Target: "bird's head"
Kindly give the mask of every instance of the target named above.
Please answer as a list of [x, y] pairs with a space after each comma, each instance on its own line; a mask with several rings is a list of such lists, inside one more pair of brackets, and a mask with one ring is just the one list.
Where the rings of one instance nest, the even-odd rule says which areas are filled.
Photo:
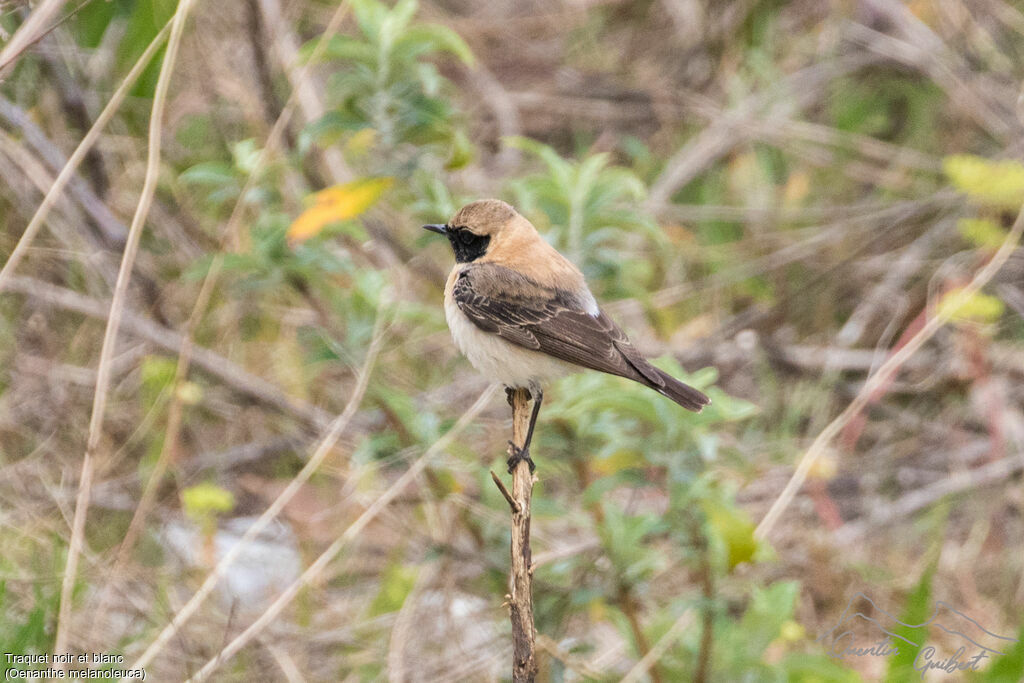
[[472, 202], [461, 208], [448, 223], [424, 225], [423, 228], [444, 235], [449, 239], [458, 262], [471, 262], [483, 256], [500, 243], [508, 241], [526, 230], [536, 234], [531, 224], [510, 205], [502, 201], [494, 199], [485, 199]]

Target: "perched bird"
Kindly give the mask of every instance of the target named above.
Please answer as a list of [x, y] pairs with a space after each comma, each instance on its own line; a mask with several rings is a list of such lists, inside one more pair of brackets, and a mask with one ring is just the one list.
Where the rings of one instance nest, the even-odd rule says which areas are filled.
[[512, 390], [526, 388], [534, 401], [527, 437], [521, 449], [512, 444], [509, 472], [523, 459], [534, 469], [529, 447], [542, 400], [542, 383], [564, 374], [586, 368], [621, 376], [642, 383], [695, 413], [711, 402], [707, 396], [652, 365], [641, 355], [618, 326], [600, 308], [578, 268], [542, 239], [534, 226], [507, 203], [493, 199], [475, 201], [460, 209], [447, 224], [430, 224], [422, 228], [447, 236], [457, 261], [446, 282], [444, 303], [446, 319], [456, 345], [480, 373], [505, 385], [511, 403]]

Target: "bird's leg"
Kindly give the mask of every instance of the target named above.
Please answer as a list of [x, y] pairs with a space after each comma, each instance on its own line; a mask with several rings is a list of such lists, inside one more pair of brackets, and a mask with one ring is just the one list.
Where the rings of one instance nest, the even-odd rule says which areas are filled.
[[[543, 397], [543, 393], [539, 387], [534, 387], [532, 392], [528, 392], [528, 398], [532, 394], [534, 402], [529, 423], [527, 434], [522, 448], [517, 447], [512, 441], [508, 441], [511, 447], [512, 453], [507, 462], [509, 473], [512, 473], [516, 466], [519, 462], [525, 460], [529, 465], [531, 474], [536, 470], [535, 465], [529, 455], [529, 450]], [[512, 401], [512, 389], [507, 389], [510, 405]]]

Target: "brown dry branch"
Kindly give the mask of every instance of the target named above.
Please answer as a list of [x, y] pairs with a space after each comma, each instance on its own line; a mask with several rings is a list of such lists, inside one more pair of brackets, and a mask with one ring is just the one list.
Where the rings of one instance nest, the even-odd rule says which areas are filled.
[[[536, 633], [534, 625], [532, 597], [532, 562], [530, 540], [531, 508], [532, 489], [535, 480], [527, 461], [519, 460], [513, 471], [512, 492], [508, 491], [497, 476], [492, 472], [492, 477], [510, 506], [512, 516], [510, 590], [507, 601], [509, 607], [513, 638], [513, 666], [512, 681], [517, 682], [534, 681], [538, 669], [536, 654]], [[515, 389], [511, 395], [513, 415], [513, 435], [509, 451], [525, 446], [531, 412], [529, 394], [526, 389]]]
[[[845, 524], [835, 531], [835, 540], [840, 545], [848, 546], [859, 540], [868, 532], [875, 528], [890, 523], [894, 520], [907, 520], [912, 515], [946, 497], [981, 487], [988, 486], [1007, 481], [1014, 475], [1024, 469], [1024, 455], [1018, 455], [1014, 457], [1004, 458], [972, 470], [960, 471], [927, 486], [909, 492], [890, 504], [873, 507], [865, 517]], [[987, 450], [989, 444], [983, 444]]]
[[[487, 388], [465, 414], [457, 421], [454, 426], [432, 445], [351, 524], [316, 560], [308, 569], [285, 590], [263, 614], [212, 658], [194, 675], [187, 682], [196, 683], [207, 679], [222, 664], [262, 633], [294, 599], [302, 589], [313, 584], [342, 549], [349, 543], [409, 485], [439, 453], [443, 451], [483, 409], [493, 397], [496, 385]], [[242, 546], [240, 541], [235, 547]]]
[[303, 469], [291, 479], [288, 485], [217, 564], [197, 591], [175, 615], [172, 620], [159, 634], [130, 668], [144, 668], [155, 657], [209, 596], [248, 543], [258, 536], [280, 513], [311, 477], [334, 447], [351, 420], [362, 401], [381, 346], [385, 315], [378, 309], [373, 335], [363, 365], [358, 374], [356, 383], [345, 409], [330, 425]]
[[[269, 382], [249, 372], [239, 365], [210, 349], [195, 345], [191, 351], [196, 365], [231, 388], [250, 399], [274, 408], [301, 421], [317, 431], [326, 429], [332, 417], [323, 409], [291, 396]], [[8, 289], [58, 307], [98, 319], [106, 319], [110, 304], [31, 277], [15, 276], [8, 281]], [[122, 325], [124, 331], [167, 351], [180, 353], [184, 343], [182, 335], [130, 311], [124, 311]]]
[[634, 683], [641, 680], [644, 676], [687, 629], [693, 624], [693, 607], [688, 607], [665, 633], [655, 644], [630, 670], [622, 679], [622, 683]]
[[[244, 210], [244, 204], [240, 199], [234, 207], [221, 242], [221, 247], [206, 274], [187, 324], [172, 385], [173, 390], [164, 443], [157, 461], [144, 489], [142, 497], [119, 549], [112, 574], [115, 582], [143, 528], [147, 515], [155, 500], [156, 492], [170, 462], [174, 457], [180, 435], [184, 410], [183, 402], [177, 389], [186, 379], [193, 355], [194, 338], [218, 282], [224, 259], [223, 249], [226, 244], [239, 245], [237, 234]], [[248, 176], [245, 187], [239, 196], [245, 197], [269, 158], [267, 151], [277, 147], [297, 100], [305, 105], [304, 94], [309, 95], [309, 64], [299, 72], [300, 86], [293, 90], [284, 110], [275, 122], [266, 145], [262, 151], [254, 169]], [[331, 172], [346, 179], [351, 175], [336, 154], [330, 158], [343, 165], [331, 165]], [[346, 14], [347, 6], [343, 5], [336, 12], [332, 24], [338, 25]], [[105, 598], [96, 612], [97, 622], [105, 610]], [[317, 48], [322, 50], [327, 41], [322, 41]], [[270, 4], [264, 3], [265, 11]]]
[[999, 248], [984, 267], [980, 269], [966, 286], [950, 295], [949, 305], [934, 312], [921, 329], [902, 347], [893, 353], [865, 383], [852, 402], [822, 430], [800, 460], [795, 472], [755, 530], [755, 538], [762, 539], [766, 537], [803, 484], [811, 468], [830, 443], [842, 430], [869, 402], [877, 390], [888, 383], [911, 356], [919, 350], [940, 328], [944, 326], [961, 307], [994, 277], [1016, 248], [1024, 231], [1024, 207], [1022, 207], [1012, 227]]
[[822, 85], [844, 73], [851, 73], [873, 61], [862, 54], [853, 54], [834, 61], [808, 67], [781, 81], [769, 91], [750, 95], [734, 107], [724, 112], [710, 125], [677, 150], [667, 162], [661, 174], [652, 185], [645, 203], [647, 209], [656, 213], [669, 204], [673, 194], [690, 182], [719, 159], [751, 136], [754, 121], [759, 120], [757, 128], [764, 131], [765, 121], [776, 125], [810, 106], [823, 94]]
[[[68, 166], [68, 160], [55, 143], [39, 128], [26, 111], [5, 97], [0, 96], [0, 118], [4, 119], [11, 128], [19, 131], [27, 147], [32, 149], [49, 169], [59, 173]], [[110, 209], [87, 182], [75, 174], [69, 180], [67, 187], [70, 194], [86, 213], [109, 244], [123, 245], [127, 235], [127, 227], [112, 213]], [[162, 39], [170, 28], [168, 23], [166, 30], [160, 32], [161, 40], [155, 44], [162, 45]], [[125, 82], [132, 86], [136, 80], [130, 73]], [[144, 55], [139, 63], [144, 66], [148, 63], [148, 55]], [[52, 181], [43, 192], [50, 192]], [[143, 69], [140, 65], [138, 73]]]
[[136, 81], [146, 68], [152, 58], [160, 48], [170, 31], [171, 25], [170, 20], [154, 38], [111, 97], [108, 103], [65, 164], [47, 193], [0, 272], [0, 291], [4, 290], [18, 264], [46, 219], [49, 210], [53, 207], [64, 188], [72, 179], [77, 169], [97, 140], [103, 129], [117, 111]]
[[563, 648], [553, 639], [542, 633], [537, 633], [536, 640], [539, 648], [564, 664], [566, 668], [573, 671], [582, 677], [598, 680], [603, 680], [607, 676], [602, 672]]
[[37, 5], [33, 11], [0, 51], [0, 74], [3, 74], [6, 67], [15, 62], [23, 52], [53, 30], [55, 21], [67, 0], [46, 0]]
[[128, 287], [143, 229], [156, 188], [159, 170], [164, 108], [185, 22], [192, 5], [192, 0], [182, 0], [173, 18], [168, 44], [155, 89], [149, 129], [148, 158], [143, 186], [134, 217], [130, 227], [115, 288], [98, 364], [97, 377], [86, 448], [84, 455], [68, 553], [62, 584], [54, 652], [66, 653], [72, 594], [76, 578], [78, 561], [84, 541], [84, 527], [90, 500], [91, 485], [100, 441], [109, 385], [111, 360], [124, 311]]
[[[299, 55], [299, 37], [292, 31], [290, 22], [285, 19], [283, 9], [279, 0], [258, 0], [261, 16], [271, 40], [271, 47], [292, 87], [292, 95], [289, 99], [297, 101], [305, 123], [317, 121], [325, 114], [326, 110], [320, 94], [324, 90], [324, 86], [316, 80], [310, 66], [316, 63], [312, 58], [300, 69], [301, 61]], [[320, 151], [333, 183], [351, 182], [357, 175], [349, 168], [339, 149], [332, 146]], [[326, 38], [318, 45], [318, 49], [327, 43]]]
[[[221, 273], [225, 257], [224, 249], [227, 245], [237, 250], [241, 243], [239, 232], [245, 211], [244, 198], [254, 186], [260, 172], [270, 160], [270, 152], [278, 146], [297, 103], [309, 87], [294, 89], [272, 128], [267, 140], [250, 172], [228, 219], [219, 249], [205, 276], [188, 321], [183, 339], [173, 382], [172, 402], [169, 410], [165, 442], [118, 553], [114, 567], [115, 581], [119, 569], [127, 562], [128, 556], [143, 527], [147, 515], [155, 499], [156, 490], [176, 449], [181, 430], [184, 407], [180, 394], [175, 390], [185, 382], [193, 356], [195, 335], [206, 312]], [[310, 70], [326, 47], [328, 38], [337, 32], [348, 10], [348, 4], [342, 4], [337, 8], [322, 38], [310, 58], [297, 77], [300, 83], [308, 84]], [[348, 172], [344, 165], [332, 167], [331, 171], [344, 177]], [[368, 359], [375, 359], [377, 349], [375, 345]], [[103, 614], [103, 601], [97, 615]]]

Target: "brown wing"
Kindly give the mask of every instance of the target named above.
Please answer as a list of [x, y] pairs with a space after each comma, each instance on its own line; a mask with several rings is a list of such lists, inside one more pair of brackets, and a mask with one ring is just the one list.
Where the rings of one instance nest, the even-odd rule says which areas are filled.
[[660, 387], [664, 384], [659, 372], [644, 359], [610, 318], [601, 311], [596, 317], [584, 311], [582, 298], [563, 291], [544, 289], [510, 269], [490, 264], [483, 264], [464, 269], [454, 285], [453, 296], [460, 309], [478, 327], [525, 348], [536, 350], [577, 365], [641, 381]]
[[462, 312], [480, 329], [495, 334], [519, 346], [541, 352], [576, 365], [624, 377], [643, 383], [688, 409], [699, 412], [711, 399], [652, 365], [638, 352], [618, 326], [602, 310], [595, 316], [585, 310], [587, 301], [581, 296], [565, 291], [546, 288], [511, 269], [493, 264], [479, 264], [467, 267], [460, 274], [453, 287], [453, 297]]

